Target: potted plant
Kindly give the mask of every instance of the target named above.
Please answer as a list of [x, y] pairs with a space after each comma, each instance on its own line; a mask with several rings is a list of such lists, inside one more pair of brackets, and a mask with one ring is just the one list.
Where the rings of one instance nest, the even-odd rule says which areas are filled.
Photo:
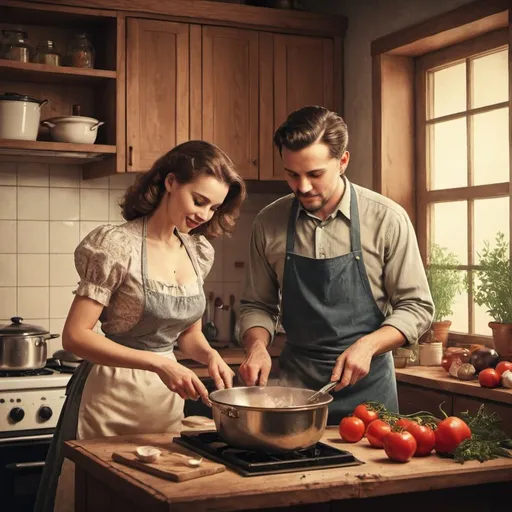
[[489, 242], [484, 242], [484, 247], [481, 254], [478, 254], [481, 268], [477, 273], [479, 280], [475, 292], [475, 302], [480, 306], [485, 306], [493, 321], [488, 324], [492, 330], [494, 346], [499, 355], [506, 358], [512, 356], [512, 262], [510, 258], [509, 245], [505, 240], [504, 234], [499, 232], [496, 237], [496, 246], [491, 249]]
[[429, 258], [429, 265], [426, 270], [427, 278], [435, 308], [435, 313], [431, 329], [432, 330], [421, 337], [420, 342], [425, 342], [432, 336], [446, 347], [448, 340], [449, 329], [451, 325], [451, 321], [447, 319], [453, 314], [452, 309], [456, 296], [464, 290], [465, 281], [462, 273], [456, 269], [459, 264], [457, 256], [437, 244], [432, 244], [430, 249]]

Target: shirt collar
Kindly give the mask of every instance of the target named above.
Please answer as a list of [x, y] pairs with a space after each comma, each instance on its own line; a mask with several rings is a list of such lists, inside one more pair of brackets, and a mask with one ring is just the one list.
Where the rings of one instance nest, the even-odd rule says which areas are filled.
[[[344, 215], [349, 221], [350, 219], [351, 188], [349, 180], [343, 174], [342, 178], [345, 184], [345, 190], [342, 197], [340, 201], [333, 212], [330, 217], [335, 217], [340, 213]], [[304, 209], [302, 205], [299, 200], [299, 205], [297, 213], [297, 219], [302, 212], [307, 215], [315, 217], [315, 216]]]

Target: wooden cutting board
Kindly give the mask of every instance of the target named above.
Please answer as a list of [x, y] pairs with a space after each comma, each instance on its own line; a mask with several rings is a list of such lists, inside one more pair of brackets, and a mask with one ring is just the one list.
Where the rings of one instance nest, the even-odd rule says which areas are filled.
[[224, 465], [213, 462], [203, 457], [200, 467], [188, 467], [185, 461], [189, 458], [198, 457], [195, 455], [186, 456], [170, 452], [162, 449], [162, 453], [156, 462], [149, 463], [143, 462], [138, 459], [134, 452], [125, 451], [112, 453], [112, 459], [117, 462], [137, 469], [147, 473], [177, 482], [182, 482], [225, 471], [226, 467]]

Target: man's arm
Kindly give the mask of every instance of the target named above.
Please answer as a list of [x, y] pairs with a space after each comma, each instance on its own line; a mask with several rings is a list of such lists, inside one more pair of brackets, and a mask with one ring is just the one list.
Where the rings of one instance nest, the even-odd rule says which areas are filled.
[[274, 334], [279, 312], [279, 287], [276, 273], [271, 267], [265, 255], [265, 236], [262, 224], [257, 216], [251, 235], [249, 260], [246, 271], [244, 291], [241, 299], [240, 318], [240, 338], [246, 350], [247, 357], [240, 367], [240, 375], [247, 385], [266, 385], [271, 365], [270, 357], [266, 348]]

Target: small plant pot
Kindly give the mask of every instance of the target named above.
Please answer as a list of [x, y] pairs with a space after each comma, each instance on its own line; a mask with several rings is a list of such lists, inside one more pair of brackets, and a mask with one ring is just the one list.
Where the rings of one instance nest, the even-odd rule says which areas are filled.
[[432, 339], [441, 342], [444, 348], [446, 348], [448, 343], [449, 329], [452, 323], [451, 321], [441, 321], [437, 322], [433, 322], [430, 329], [422, 335], [419, 339], [420, 343], [429, 343]]
[[491, 322], [488, 324], [491, 329], [493, 333], [493, 341], [495, 350], [497, 351], [501, 358], [512, 358], [512, 323], [507, 323]]

